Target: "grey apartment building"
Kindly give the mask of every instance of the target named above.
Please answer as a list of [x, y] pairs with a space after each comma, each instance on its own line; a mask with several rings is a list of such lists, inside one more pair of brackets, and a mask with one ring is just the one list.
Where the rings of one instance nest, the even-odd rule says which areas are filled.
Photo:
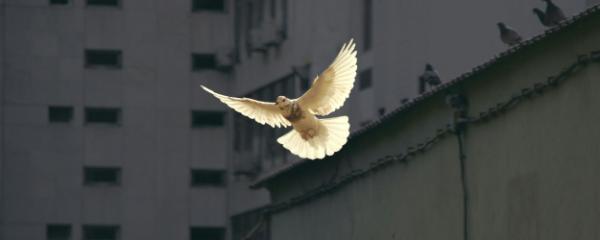
[[[270, 100], [279, 95], [297, 97], [309, 87], [313, 77], [333, 60], [342, 43], [354, 38], [358, 43], [359, 71], [354, 90], [345, 106], [334, 115], [349, 115], [355, 132], [417, 94], [417, 77], [429, 61], [441, 72], [443, 80], [453, 78], [507, 48], [500, 42], [495, 24], [501, 20], [514, 27], [526, 38], [541, 33], [544, 29], [531, 12], [532, 7], [544, 7], [540, 0], [477, 1], [389, 0], [0, 0], [0, 239], [241, 239], [252, 231], [254, 239], [269, 239], [269, 227], [260, 226], [260, 211], [271, 202], [267, 190], [248, 187], [271, 173], [302, 161], [283, 150], [274, 140], [286, 130], [263, 127], [230, 111], [198, 87], [201, 83], [224, 94]], [[598, 1], [591, 0], [555, 0], [568, 16], [577, 13]]]
[[197, 90], [200, 83], [223, 88], [231, 82], [230, 65], [227, 55], [233, 45], [232, 5], [226, 1], [74, 0], [2, 0], [2, 108], [1, 180], [0, 239], [206, 239], [225, 239], [227, 222], [227, 132], [224, 107], [205, 100], [209, 97]]

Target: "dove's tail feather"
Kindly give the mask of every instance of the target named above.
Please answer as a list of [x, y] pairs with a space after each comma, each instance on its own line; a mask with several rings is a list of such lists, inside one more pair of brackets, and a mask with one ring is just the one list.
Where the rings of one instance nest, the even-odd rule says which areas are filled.
[[341, 149], [346, 142], [350, 132], [350, 126], [347, 115], [339, 117], [324, 119], [320, 119], [321, 127], [314, 137], [308, 140], [303, 139], [300, 133], [294, 129], [277, 139], [277, 141], [294, 154], [302, 158], [312, 159], [311, 160], [324, 158], [326, 155], [330, 156]]

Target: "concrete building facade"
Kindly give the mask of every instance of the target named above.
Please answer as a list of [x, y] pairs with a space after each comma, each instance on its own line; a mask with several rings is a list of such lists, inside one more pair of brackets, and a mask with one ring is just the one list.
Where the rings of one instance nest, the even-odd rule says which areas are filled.
[[273, 239], [570, 239], [597, 239], [600, 233], [597, 225], [600, 220], [598, 199], [600, 192], [598, 186], [600, 165], [598, 161], [599, 108], [600, 70], [600, 7], [594, 7], [569, 20], [561, 26], [507, 51], [427, 94], [421, 96], [361, 131], [355, 132], [345, 148], [340, 153], [323, 161], [308, 161], [257, 182], [269, 189], [273, 202], [268, 212]]
[[[358, 50], [358, 72], [355, 87], [345, 105], [331, 116], [349, 115], [352, 131], [359, 131], [406, 101], [418, 95], [418, 76], [422, 73], [426, 63], [430, 63], [439, 71], [444, 82], [457, 76], [508, 48], [500, 40], [496, 22], [503, 22], [513, 27], [526, 39], [546, 31], [532, 13], [531, 8], [545, 8], [544, 3], [536, 0], [526, 1], [404, 1], [365, 0], [343, 1], [332, 0], [322, 1], [248, 1], [238, 1], [237, 43], [240, 61], [235, 67], [234, 75], [235, 83], [227, 94], [272, 101], [276, 95], [299, 96], [316, 75], [330, 64], [342, 44], [352, 38], [356, 39]], [[234, 140], [239, 140], [242, 147], [234, 148], [231, 164], [234, 172], [250, 172], [232, 180], [230, 186], [235, 189], [230, 197], [230, 214], [242, 216], [248, 212], [251, 219], [256, 219], [255, 213], [247, 209], [258, 209], [269, 204], [269, 193], [262, 189], [248, 191], [247, 186], [302, 161], [286, 152], [275, 143], [275, 139], [286, 132], [258, 125], [237, 114], [233, 114]], [[569, 17], [596, 3], [591, 1], [555, 1]], [[269, 38], [262, 39], [261, 31], [271, 31], [273, 24], [280, 34], [277, 43], [267, 47]], [[271, 9], [276, 9], [275, 14], [271, 14]]]
[[[247, 186], [266, 175], [301, 161], [277, 146], [274, 139], [286, 131], [264, 128], [230, 111], [198, 87], [201, 83], [226, 94], [271, 100], [278, 95], [299, 96], [309, 85], [315, 75], [329, 64], [343, 43], [353, 37], [359, 44], [359, 73], [355, 89], [345, 106], [334, 115], [350, 115], [353, 131], [359, 130], [408, 99], [417, 96], [417, 78], [426, 62], [432, 63], [447, 81], [505, 48], [498, 38], [496, 22], [503, 21], [516, 28], [526, 38], [544, 31], [529, 9], [544, 6], [537, 0], [439, 2], [435, 1], [331, 0], [168, 0], [0, 0], [0, 100], [0, 239], [43, 239], [50, 235], [58, 239], [92, 239], [96, 236], [113, 236], [117, 239], [198, 239], [203, 236], [240, 239], [259, 222], [261, 210], [271, 202], [271, 197], [265, 189], [252, 190]], [[569, 16], [581, 11], [595, 0], [556, 1]], [[272, 238], [282, 239], [278, 232]]]
[[208, 96], [199, 91], [199, 83], [225, 88], [231, 81], [226, 54], [233, 46], [232, 1], [222, 1], [221, 5], [203, 5], [203, 1], [91, 0], [8, 0], [1, 3], [2, 61], [2, 113], [0, 239], [197, 239], [208, 236], [225, 239], [227, 223], [227, 128], [223, 106], [207, 101]]

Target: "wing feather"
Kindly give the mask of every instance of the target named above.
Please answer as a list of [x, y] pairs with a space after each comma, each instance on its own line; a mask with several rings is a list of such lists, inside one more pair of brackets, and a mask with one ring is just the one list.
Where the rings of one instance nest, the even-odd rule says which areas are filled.
[[316, 77], [310, 89], [299, 98], [297, 100], [301, 106], [307, 109], [317, 115], [327, 115], [343, 106], [344, 102], [349, 96], [355, 80], [357, 67], [357, 61], [355, 48], [355, 44], [352, 39], [348, 43], [344, 44], [332, 63], [321, 75]]
[[245, 116], [250, 118], [261, 124], [267, 124], [273, 127], [284, 127], [291, 126], [291, 124], [288, 120], [284, 118], [275, 104], [271, 102], [265, 102], [252, 99], [248, 98], [239, 98], [226, 96], [215, 92], [206, 87], [201, 85], [202, 88], [214, 96], [222, 102], [227, 105], [231, 108]]

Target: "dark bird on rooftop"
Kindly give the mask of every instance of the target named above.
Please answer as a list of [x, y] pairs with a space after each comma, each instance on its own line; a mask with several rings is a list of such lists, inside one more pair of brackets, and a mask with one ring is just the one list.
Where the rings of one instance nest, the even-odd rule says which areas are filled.
[[555, 25], [554, 24], [548, 20], [545, 13], [541, 10], [537, 8], [535, 8], [534, 7], [533, 12], [537, 17], [542, 24], [543, 25], [547, 27], [551, 27]]
[[545, 13], [547, 21], [553, 25], [557, 25], [558, 24], [562, 21], [566, 19], [566, 18], [562, 10], [550, 0], [542, 0], [547, 4]]
[[427, 85], [429, 85], [431, 89], [432, 88], [436, 86], [441, 84], [441, 81], [438, 73], [433, 67], [431, 64], [427, 63], [424, 70], [423, 74], [419, 76], [419, 94], [425, 92], [426, 86]]
[[500, 21], [497, 25], [500, 31], [500, 37], [502, 41], [503, 42], [508, 45], [511, 46], [515, 45], [521, 42], [522, 38], [516, 31], [505, 24], [501, 22]]

